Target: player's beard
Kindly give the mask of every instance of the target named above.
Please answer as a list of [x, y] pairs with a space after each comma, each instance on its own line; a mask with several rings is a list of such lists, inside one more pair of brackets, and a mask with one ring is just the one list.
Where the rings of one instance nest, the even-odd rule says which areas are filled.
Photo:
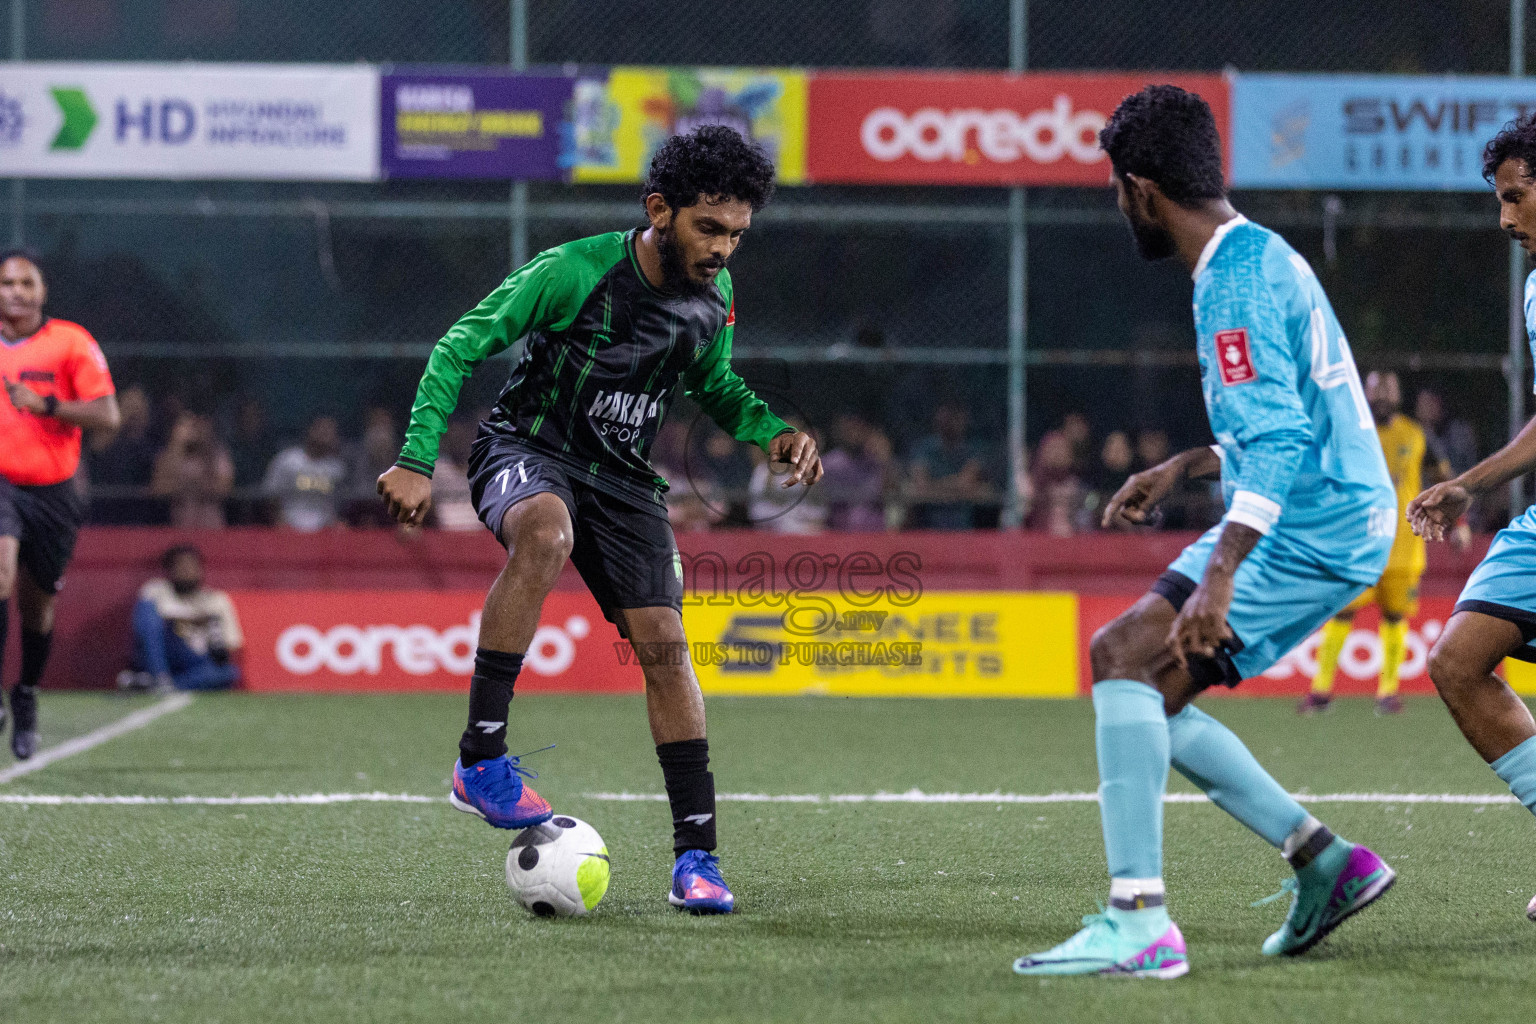
[[699, 281], [689, 274], [681, 246], [672, 230], [658, 231], [657, 246], [662, 268], [664, 285], [666, 290], [675, 294], [692, 297], [705, 293], [712, 281]]
[[1133, 212], [1126, 217], [1138, 254], [1144, 259], [1150, 261], [1158, 261], [1170, 258], [1176, 254], [1177, 247], [1170, 233], [1164, 228], [1139, 219]]

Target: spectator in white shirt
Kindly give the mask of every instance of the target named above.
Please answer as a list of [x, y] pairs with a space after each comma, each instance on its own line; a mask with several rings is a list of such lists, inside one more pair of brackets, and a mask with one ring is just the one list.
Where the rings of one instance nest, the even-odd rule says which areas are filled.
[[135, 645], [133, 668], [119, 675], [119, 686], [128, 689], [168, 689], [201, 690], [224, 689], [237, 684], [241, 676], [235, 658], [243, 644], [243, 635], [232, 603], [226, 592], [205, 587], [203, 559], [197, 547], [179, 545], [164, 552], [161, 561], [166, 576], [148, 581], [141, 589], [132, 614]]
[[263, 484], [264, 494], [278, 504], [278, 523], [301, 532], [316, 532], [337, 523], [348, 467], [340, 455], [341, 443], [336, 419], [329, 416], [318, 416], [310, 423], [303, 444], [280, 451], [269, 464]]

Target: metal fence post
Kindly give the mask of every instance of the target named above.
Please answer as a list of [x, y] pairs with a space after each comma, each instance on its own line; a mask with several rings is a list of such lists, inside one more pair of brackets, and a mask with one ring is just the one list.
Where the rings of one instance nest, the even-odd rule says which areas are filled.
[[[1525, 364], [1526, 333], [1524, 319], [1523, 298], [1526, 261], [1519, 243], [1512, 240], [1508, 243], [1509, 308], [1507, 378], [1508, 398], [1508, 431], [1511, 441], [1524, 426]], [[1525, 9], [1527, 0], [1510, 0], [1509, 68], [1512, 77], [1522, 77], [1525, 73]], [[1517, 478], [1509, 482], [1509, 498], [1511, 515], [1517, 515], [1523, 508], [1524, 478]]]
[[[10, 245], [21, 246], [25, 241], [26, 180], [19, 177], [12, 180], [10, 191]], [[25, 0], [11, 0], [11, 61], [22, 61], [25, 56]]]
[[[1027, 275], [1027, 189], [1020, 187], [1010, 189], [1009, 206], [1010, 253], [1009, 263], [1007, 412], [1008, 416], [1008, 456], [1007, 493], [1002, 526], [1016, 528], [1022, 522], [1024, 511], [1021, 494], [1026, 470], [1026, 413]], [[1010, 0], [1010, 71], [1021, 73], [1027, 68], [1027, 0]]]
[[[509, 209], [511, 270], [515, 271], [528, 261], [528, 184], [524, 181], [516, 181], [511, 184]], [[510, 0], [510, 64], [514, 72], [524, 72], [528, 66], [527, 41], [527, 0]]]

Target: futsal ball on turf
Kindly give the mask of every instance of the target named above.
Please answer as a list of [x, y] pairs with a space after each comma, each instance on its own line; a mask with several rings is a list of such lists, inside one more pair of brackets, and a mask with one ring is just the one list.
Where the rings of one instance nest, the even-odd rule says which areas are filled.
[[593, 826], [573, 817], [557, 815], [546, 822], [523, 830], [514, 839], [506, 861], [507, 882], [515, 899], [538, 916], [583, 916], [597, 906], [607, 891], [610, 879], [610, 862], [606, 845]]
[[1529, 920], [1536, 922], [1536, 897], [1533, 897], [1527, 908], [1527, 916]]

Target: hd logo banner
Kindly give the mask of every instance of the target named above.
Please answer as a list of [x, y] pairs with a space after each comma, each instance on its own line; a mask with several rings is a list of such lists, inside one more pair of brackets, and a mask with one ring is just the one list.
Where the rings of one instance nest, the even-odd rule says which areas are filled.
[[0, 176], [22, 177], [369, 181], [379, 178], [378, 70], [361, 65], [141, 64], [23, 62], [0, 65]]
[[1481, 191], [1489, 188], [1481, 174], [1482, 147], [1504, 124], [1536, 107], [1536, 81], [1512, 78], [1277, 74], [1236, 76], [1233, 86], [1233, 185], [1250, 188], [1404, 189]]

